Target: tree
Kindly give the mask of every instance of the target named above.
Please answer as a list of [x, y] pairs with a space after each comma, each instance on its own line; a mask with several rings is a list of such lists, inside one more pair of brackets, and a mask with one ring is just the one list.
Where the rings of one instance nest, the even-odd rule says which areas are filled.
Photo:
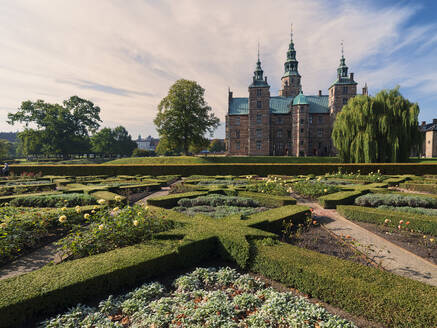
[[205, 138], [202, 140], [189, 146], [189, 152], [193, 154], [197, 154], [201, 152], [202, 150], [206, 150], [208, 147], [210, 143], [209, 139]]
[[209, 146], [209, 151], [214, 152], [224, 152], [226, 149], [224, 141], [219, 139], [212, 139]]
[[11, 147], [11, 143], [7, 140], [3, 139], [0, 139], [0, 160], [2, 160], [9, 157], [9, 152]]
[[418, 127], [418, 120], [419, 108], [417, 103], [411, 103], [400, 94], [399, 87], [391, 90], [382, 90], [375, 97], [363, 96], [357, 96], [351, 99], [337, 116], [334, 124], [332, 136], [333, 142], [339, 153], [340, 159], [345, 162], [407, 162], [411, 151], [414, 147], [421, 147], [422, 137]]
[[[84, 153], [89, 151], [89, 134], [95, 132], [99, 126], [101, 120], [99, 116], [100, 108], [96, 106], [90, 101], [74, 96], [69, 99], [64, 101], [62, 105], [45, 103], [42, 99], [35, 102], [29, 101], [23, 101], [17, 113], [8, 113], [8, 123], [13, 125], [17, 122], [25, 124], [26, 128], [24, 132], [19, 133], [18, 137], [20, 140], [22, 152], [26, 155], [30, 154], [33, 150], [47, 154], [63, 154], [64, 158], [73, 153]], [[29, 124], [36, 125], [35, 129], [29, 128]]]
[[111, 155], [109, 154], [131, 155], [133, 150], [137, 147], [136, 141], [133, 141], [131, 137], [123, 126], [119, 126], [113, 129], [105, 127], [96, 133], [91, 137], [91, 150], [96, 153]]
[[189, 147], [203, 143], [205, 134], [208, 132], [212, 134], [219, 124], [219, 120], [211, 111], [213, 110], [207, 104], [204, 98], [204, 89], [194, 81], [180, 79], [173, 84], [169, 90], [168, 95], [162, 99], [158, 107], [158, 113], [154, 121], [161, 139], [164, 137], [167, 139], [167, 145], [172, 147], [181, 148], [185, 154], [188, 154]]
[[181, 150], [179, 146], [174, 143], [172, 143], [168, 140], [166, 136], [162, 136], [159, 140], [159, 142], [156, 148], [156, 153], [159, 155], [165, 155], [167, 156], [172, 155], [176, 155], [180, 154]]

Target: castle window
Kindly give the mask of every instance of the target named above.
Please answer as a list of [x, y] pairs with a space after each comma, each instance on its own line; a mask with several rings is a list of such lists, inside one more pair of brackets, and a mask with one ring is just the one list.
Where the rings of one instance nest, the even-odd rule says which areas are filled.
[[323, 123], [323, 118], [324, 117], [320, 116], [319, 115], [318, 120], [319, 123]]
[[311, 146], [312, 142], [312, 138], [309, 138], [309, 143]]
[[347, 94], [348, 92], [348, 88], [349, 87], [345, 86], [343, 88], [343, 94]]
[[300, 145], [304, 145], [304, 141], [302, 139], [300, 142]]
[[301, 133], [304, 133], [304, 129], [302, 127], [300, 130]]
[[293, 83], [293, 78], [291, 76], [290, 83]]
[[257, 89], [256, 91], [256, 95], [259, 96], [261, 96], [261, 89]]
[[256, 137], [258, 138], [262, 138], [262, 129], [256, 129]]
[[346, 105], [348, 100], [347, 98], [343, 98], [343, 105]]
[[313, 118], [311, 114], [309, 117], [309, 124], [313, 124], [312, 123]]
[[262, 102], [261, 101], [257, 101], [257, 108], [262, 108]]
[[291, 139], [291, 130], [288, 130], [287, 133], [288, 139]]
[[236, 147], [236, 150], [240, 150], [240, 142], [239, 141], [235, 143]]
[[235, 120], [235, 125], [240, 125], [240, 117], [236, 117]]
[[262, 146], [261, 141], [256, 141], [256, 148], [257, 150], [261, 150], [261, 144]]
[[323, 135], [323, 128], [318, 128], [318, 132], [317, 130], [318, 134], [318, 137], [322, 137]]
[[257, 112], [256, 118], [256, 122], [257, 124], [261, 124], [262, 122], [262, 114], [258, 113]]
[[277, 124], [282, 124], [283, 122], [283, 121], [281, 116], [278, 116], [277, 119]]
[[236, 130], [235, 133], [237, 139], [241, 138], [240, 137], [240, 130]]
[[282, 129], [279, 129], [277, 132], [277, 136], [278, 138], [282, 138]]
[[300, 124], [304, 124], [304, 119], [300, 119]]

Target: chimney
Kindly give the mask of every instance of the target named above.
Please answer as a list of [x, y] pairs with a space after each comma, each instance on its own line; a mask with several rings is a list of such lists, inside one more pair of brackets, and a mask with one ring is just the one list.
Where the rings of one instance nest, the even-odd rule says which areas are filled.
[[433, 124], [437, 124], [437, 118], [436, 118], [434, 119], [433, 120]]
[[350, 80], [352, 80], [353, 82], [354, 78], [354, 73], [350, 73]]
[[267, 84], [267, 76], [265, 76], [265, 81]]
[[319, 97], [322, 96], [322, 90], [319, 90]]
[[420, 125], [425, 126], [426, 125], [426, 121], [422, 121], [422, 124]]

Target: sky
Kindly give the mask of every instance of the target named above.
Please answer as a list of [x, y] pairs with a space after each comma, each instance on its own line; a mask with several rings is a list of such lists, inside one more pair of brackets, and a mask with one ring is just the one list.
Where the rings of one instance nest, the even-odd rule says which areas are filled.
[[[235, 97], [247, 97], [257, 57], [257, 45], [259, 41], [262, 67], [270, 85], [271, 95], [277, 95], [290, 36], [290, 24], [293, 23], [293, 34], [304, 94], [316, 94], [320, 90], [327, 95], [328, 88], [335, 79], [341, 53], [340, 44], [343, 39], [345, 59], [350, 72], [354, 72], [359, 92], [366, 82], [372, 96], [382, 89], [400, 86], [400, 92], [411, 101], [420, 104], [419, 121], [430, 121], [437, 116], [437, 1], [319, 0], [111, 0], [0, 0], [0, 131], [16, 131], [22, 129], [19, 125], [12, 126], [6, 123], [8, 113], [17, 111], [22, 101], [40, 99], [52, 103], [59, 103], [73, 95], [88, 99], [101, 108], [102, 127], [125, 126], [133, 137], [150, 135], [158, 137], [153, 122], [160, 100], [167, 95], [169, 87], [177, 80], [182, 78], [197, 81], [205, 90], [205, 99], [223, 123], [227, 111], [228, 87], [232, 90]], [[224, 123], [214, 132], [217, 138], [224, 138]]]

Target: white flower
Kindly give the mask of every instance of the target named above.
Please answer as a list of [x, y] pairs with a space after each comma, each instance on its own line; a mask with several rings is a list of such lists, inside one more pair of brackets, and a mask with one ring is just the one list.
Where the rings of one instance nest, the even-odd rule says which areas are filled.
[[114, 207], [116, 208], [113, 208], [114, 213], [115, 212], [119, 211], [119, 207]]
[[85, 213], [84, 215], [84, 219], [88, 219], [90, 216], [90, 214], [89, 213]]
[[133, 224], [134, 226], [138, 226], [139, 223], [138, 220], [133, 220]]
[[96, 202], [101, 205], [105, 204], [106, 200], [104, 199], [100, 199]]
[[81, 207], [80, 206], [76, 206], [75, 209], [76, 212], [79, 213], [81, 212]]
[[98, 228], [101, 232], [104, 228], [104, 225], [102, 224], [100, 224]]
[[60, 223], [64, 223], [67, 219], [66, 215], [61, 215], [58, 220], [59, 220]]

